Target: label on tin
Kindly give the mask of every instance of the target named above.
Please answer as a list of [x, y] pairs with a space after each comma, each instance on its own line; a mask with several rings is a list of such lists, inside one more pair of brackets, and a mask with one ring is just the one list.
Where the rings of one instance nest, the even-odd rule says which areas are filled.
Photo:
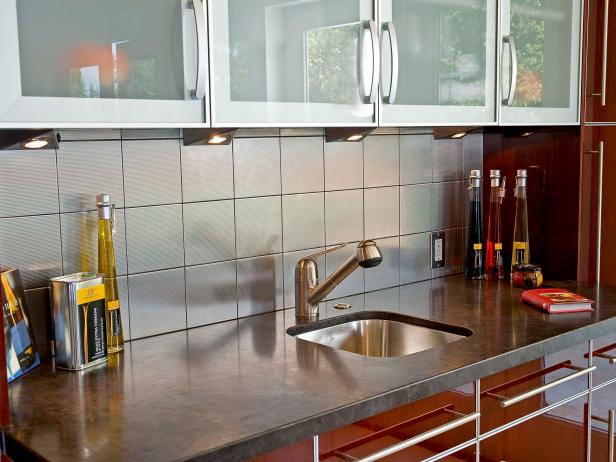
[[106, 317], [104, 284], [93, 286], [77, 290], [77, 302], [83, 341], [83, 360], [84, 364], [103, 358], [107, 356], [106, 331]]

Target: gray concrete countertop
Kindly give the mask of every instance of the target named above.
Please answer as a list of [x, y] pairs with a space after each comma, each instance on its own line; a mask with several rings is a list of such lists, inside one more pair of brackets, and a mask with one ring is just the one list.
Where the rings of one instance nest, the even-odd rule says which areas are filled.
[[27, 447], [41, 458], [53, 461], [74, 460], [110, 461], [238, 460], [279, 447], [463, 384], [616, 330], [616, 289], [560, 284], [598, 301], [594, 312], [550, 315], [520, 303], [520, 291], [507, 283], [469, 282], [458, 276], [363, 295], [366, 309], [393, 311], [461, 326], [473, 330], [473, 335], [457, 342], [408, 356], [393, 358], [370, 358], [332, 349], [293, 338], [284, 331], [295, 323], [293, 310], [262, 315], [131, 342], [122, 354], [113, 356], [107, 365], [77, 373], [55, 371], [50, 360], [10, 385], [10, 402], [13, 425], [6, 432], [10, 441]]

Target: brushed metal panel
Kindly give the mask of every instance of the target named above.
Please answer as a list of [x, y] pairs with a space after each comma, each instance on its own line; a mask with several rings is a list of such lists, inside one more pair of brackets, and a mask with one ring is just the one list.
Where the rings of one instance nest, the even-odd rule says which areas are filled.
[[460, 273], [464, 271], [465, 241], [465, 228], [458, 228], [445, 231], [445, 247], [444, 251], [445, 255], [445, 265], [444, 267], [432, 270], [432, 277], [435, 278]]
[[394, 287], [392, 288], [366, 293], [364, 298], [365, 302], [365, 310], [369, 311], [373, 310], [378, 311], [389, 311], [400, 312], [400, 287]]
[[52, 322], [50, 301], [48, 288], [41, 288], [37, 289], [24, 290], [26, 302], [28, 307], [28, 317], [37, 350], [43, 359], [51, 355], [51, 343], [53, 340], [51, 329]]
[[237, 300], [236, 261], [223, 262], [186, 268], [187, 324], [189, 328], [237, 318]]
[[126, 140], [137, 139], [177, 139], [181, 138], [180, 129], [165, 128], [163, 129], [121, 129], [121, 135], [122, 139]]
[[400, 310], [401, 314], [426, 318], [430, 318], [432, 311], [431, 307], [432, 299], [432, 280], [425, 281], [404, 285], [400, 287]]
[[350, 190], [346, 191], [325, 192], [325, 211], [326, 243], [329, 245], [352, 241], [358, 241], [362, 239], [364, 235], [363, 224], [363, 214], [364, 210], [363, 201], [363, 190]]
[[323, 137], [289, 137], [280, 139], [281, 151], [282, 193], [288, 194], [324, 191], [324, 172], [323, 147], [324, 141]]
[[117, 140], [121, 139], [121, 130], [117, 129], [64, 129], [55, 131], [60, 135], [62, 142], [67, 141], [85, 141], [108, 140]]
[[186, 314], [184, 268], [128, 276], [130, 315], [130, 331], [132, 340], [149, 336], [166, 333], [186, 328]]
[[61, 239], [60, 234], [60, 221], [58, 215], [46, 215], [29, 217], [0, 219], [0, 253], [2, 260], [2, 265], [16, 268], [20, 270], [22, 281], [25, 289], [47, 287], [49, 278], [62, 275]]
[[57, 152], [58, 173], [60, 204], [60, 212], [72, 212], [90, 210], [96, 210], [96, 194], [109, 193], [112, 201], [119, 208], [124, 208], [124, 194], [121, 143], [120, 141], [85, 141], [79, 142], [62, 143]]
[[398, 236], [400, 231], [400, 188], [396, 186], [382, 188], [368, 189], [364, 190], [364, 204], [365, 209], [364, 222], [365, 235], [367, 239], [374, 239], [383, 237]]
[[[471, 170], [475, 169], [483, 171], [483, 134], [470, 134], [463, 138], [463, 171], [465, 178]], [[489, 177], [489, 171], [488, 175], [484, 175], [485, 178]]]
[[184, 204], [184, 240], [186, 265], [194, 265], [235, 259], [235, 213], [233, 200], [220, 201]]
[[378, 239], [377, 243], [381, 250], [383, 257], [383, 261], [379, 266], [365, 270], [365, 290], [369, 291], [382, 289], [399, 285], [400, 281], [400, 246], [399, 237], [391, 237], [393, 238]]
[[[327, 301], [320, 305], [320, 318], [330, 318], [343, 315], [350, 314], [357, 312], [365, 311], [365, 298], [364, 294], [359, 294], [357, 295], [343, 296], [343, 297]], [[338, 310], [333, 306], [340, 303], [347, 304], [351, 306], [350, 308], [343, 310]]]
[[428, 184], [421, 184], [417, 185], [402, 186], [400, 190], [400, 234], [411, 234], [428, 231], [432, 230], [432, 185]]
[[[62, 254], [64, 273], [69, 274], [82, 271], [97, 272], [98, 264], [98, 221], [97, 212], [78, 212], [60, 215], [62, 234]], [[127, 273], [126, 252], [125, 217], [125, 209], [116, 209], [117, 231], [113, 236], [116, 265], [116, 271], [119, 276]]]
[[460, 180], [464, 178], [463, 167], [463, 149], [462, 151], [463, 141], [460, 139], [455, 140], [449, 139], [443, 139], [439, 140], [435, 140], [434, 145], [435, 148], [433, 158], [433, 182], [439, 182]]
[[[304, 257], [322, 250], [325, 248], [321, 247], [317, 248], [283, 253], [284, 275], [284, 304], [285, 308], [293, 307], [295, 304], [295, 267], [298, 260]], [[316, 260], [319, 271], [319, 280], [322, 281], [325, 277], [325, 256], [321, 254]]]
[[432, 182], [433, 178], [432, 162], [434, 143], [433, 137], [430, 133], [429, 135], [406, 135], [400, 136], [400, 184], [410, 184], [427, 183]]
[[242, 258], [282, 252], [282, 228], [281, 205], [281, 196], [272, 197], [241, 199], [235, 201], [236, 217], [236, 241], [237, 257]]
[[4, 217], [59, 213], [59, 206], [56, 163], [56, 150], [18, 150], [16, 151], [0, 151], [0, 217]]
[[400, 236], [400, 284], [406, 284], [429, 279], [431, 278], [431, 233], [422, 233], [412, 235]]
[[[327, 299], [339, 298], [364, 292], [365, 285], [364, 280], [365, 269], [360, 267], [345, 279], [328, 295]], [[351, 256], [356, 254], [357, 246], [357, 242], [352, 242], [345, 247], [330, 253], [326, 254], [325, 259], [326, 263], [325, 268], [325, 275], [320, 274], [320, 278], [328, 277]]]
[[128, 207], [178, 203], [182, 201], [181, 169], [180, 162], [180, 141], [176, 140], [150, 140], [122, 141], [123, 155], [125, 199]]
[[181, 146], [183, 198], [184, 202], [193, 202], [222, 199], [229, 199], [234, 197], [233, 171], [233, 158], [232, 145], [212, 146]]
[[182, 217], [182, 205], [172, 205], [129, 209], [125, 210], [126, 218], [127, 262], [129, 274], [179, 267], [184, 265], [184, 251]]
[[291, 251], [325, 246], [325, 223], [324, 200], [324, 193], [320, 193], [302, 194], [286, 196], [282, 196], [283, 224], [283, 247], [284, 251]]
[[247, 138], [233, 140], [233, 148], [235, 183], [235, 196], [239, 198], [281, 194], [280, 149], [279, 138]]
[[364, 139], [364, 187], [372, 187], [399, 185], [400, 175], [400, 137], [397, 135], [378, 135], [376, 136], [369, 136]]
[[436, 183], [432, 185], [432, 230], [438, 230], [455, 228], [462, 225], [464, 221], [464, 214], [465, 208], [464, 203], [467, 199], [467, 194], [465, 194], [464, 183], [460, 181], [461, 182]]
[[241, 260], [237, 260], [238, 314], [239, 318], [283, 308], [283, 268], [282, 255], [268, 255], [260, 257]]
[[337, 190], [359, 188], [363, 188], [363, 143], [359, 142], [330, 142], [324, 144], [325, 182], [325, 191]]

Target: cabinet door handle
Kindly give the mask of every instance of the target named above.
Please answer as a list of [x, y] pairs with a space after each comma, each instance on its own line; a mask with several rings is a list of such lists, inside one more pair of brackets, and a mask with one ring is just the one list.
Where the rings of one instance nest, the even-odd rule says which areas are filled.
[[508, 96], [503, 102], [508, 106], [512, 106], [514, 100], [517, 84], [518, 63], [517, 56], [517, 52], [515, 42], [513, 35], [508, 35], [503, 38], [504, 43], [508, 44], [509, 46], [511, 61], [511, 67], [510, 84]]
[[459, 418], [440, 426], [405, 440], [365, 457], [357, 459], [358, 462], [372, 462], [388, 456], [420, 443], [471, 422], [479, 420], [480, 415], [479, 411]]
[[[377, 98], [380, 72], [380, 55], [378, 31], [374, 20], [363, 21], [361, 27], [361, 31], [359, 39], [359, 49], [358, 70], [357, 74], [360, 81], [361, 98], [364, 104], [374, 104]], [[370, 32], [371, 44], [371, 75], [369, 91], [364, 88], [363, 83], [364, 70], [363, 66], [366, 52], [364, 48], [364, 39], [366, 32]]]
[[[596, 283], [598, 284], [600, 281], [601, 253], [602, 233], [602, 203], [603, 181], [604, 144], [604, 141], [599, 141], [599, 150], [588, 150], [583, 152], [586, 154], [598, 154], [599, 158], [598, 180], [597, 217], [597, 232], [596, 245], [597, 249], [596, 258]], [[601, 353], [616, 348], [616, 343], [615, 345], [598, 350], [592, 354], [593, 356], [604, 357], [604, 359], [608, 359], [612, 358], [611, 356], [606, 358], [606, 357], [595, 353]], [[585, 354], [586, 359], [589, 354]], [[615, 362], [610, 361], [611, 365]]]
[[195, 17], [197, 42], [197, 66], [195, 90], [193, 92], [194, 99], [202, 99], [205, 97], [206, 89], [206, 74], [207, 60], [205, 55], [207, 47], [206, 18], [202, 0], [193, 0], [192, 4]]
[[554, 381], [532, 389], [526, 392], [520, 394], [513, 397], [509, 398], [491, 393], [487, 393], [487, 395], [500, 400], [501, 407], [506, 408], [551, 389], [575, 379], [589, 374], [596, 369], [596, 366], [592, 366], [587, 368], [581, 368], [570, 365], [564, 366], [577, 371], [574, 373], [561, 378]]
[[610, 409], [608, 412], [608, 418], [597, 416], [592, 415], [590, 419], [609, 424], [608, 425], [608, 462], [614, 462], [614, 458], [615, 456], [614, 451], [615, 443], [614, 436], [616, 416], [616, 410]]
[[[592, 353], [593, 357], [597, 357], [603, 359], [608, 360], [609, 364], [616, 364], [616, 356], [610, 355], [605, 352], [616, 349], [616, 344], [611, 344], [596, 350]], [[584, 357], [587, 358], [589, 354], [585, 354]]]
[[389, 89], [389, 93], [386, 97], [383, 93], [383, 102], [387, 104], [393, 104], [395, 101], [397, 90], [399, 75], [399, 50], [396, 30], [393, 22], [386, 22], [383, 26], [383, 30], [388, 34], [389, 38], [391, 58], [391, 72]]

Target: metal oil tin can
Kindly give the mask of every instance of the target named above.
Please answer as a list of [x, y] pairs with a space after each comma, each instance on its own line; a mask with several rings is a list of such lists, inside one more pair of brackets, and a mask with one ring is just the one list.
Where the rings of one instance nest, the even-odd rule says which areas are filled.
[[99, 364], [107, 360], [105, 293], [102, 275], [90, 273], [77, 273], [51, 279], [50, 284], [55, 353], [55, 366], [60, 369], [79, 370]]

